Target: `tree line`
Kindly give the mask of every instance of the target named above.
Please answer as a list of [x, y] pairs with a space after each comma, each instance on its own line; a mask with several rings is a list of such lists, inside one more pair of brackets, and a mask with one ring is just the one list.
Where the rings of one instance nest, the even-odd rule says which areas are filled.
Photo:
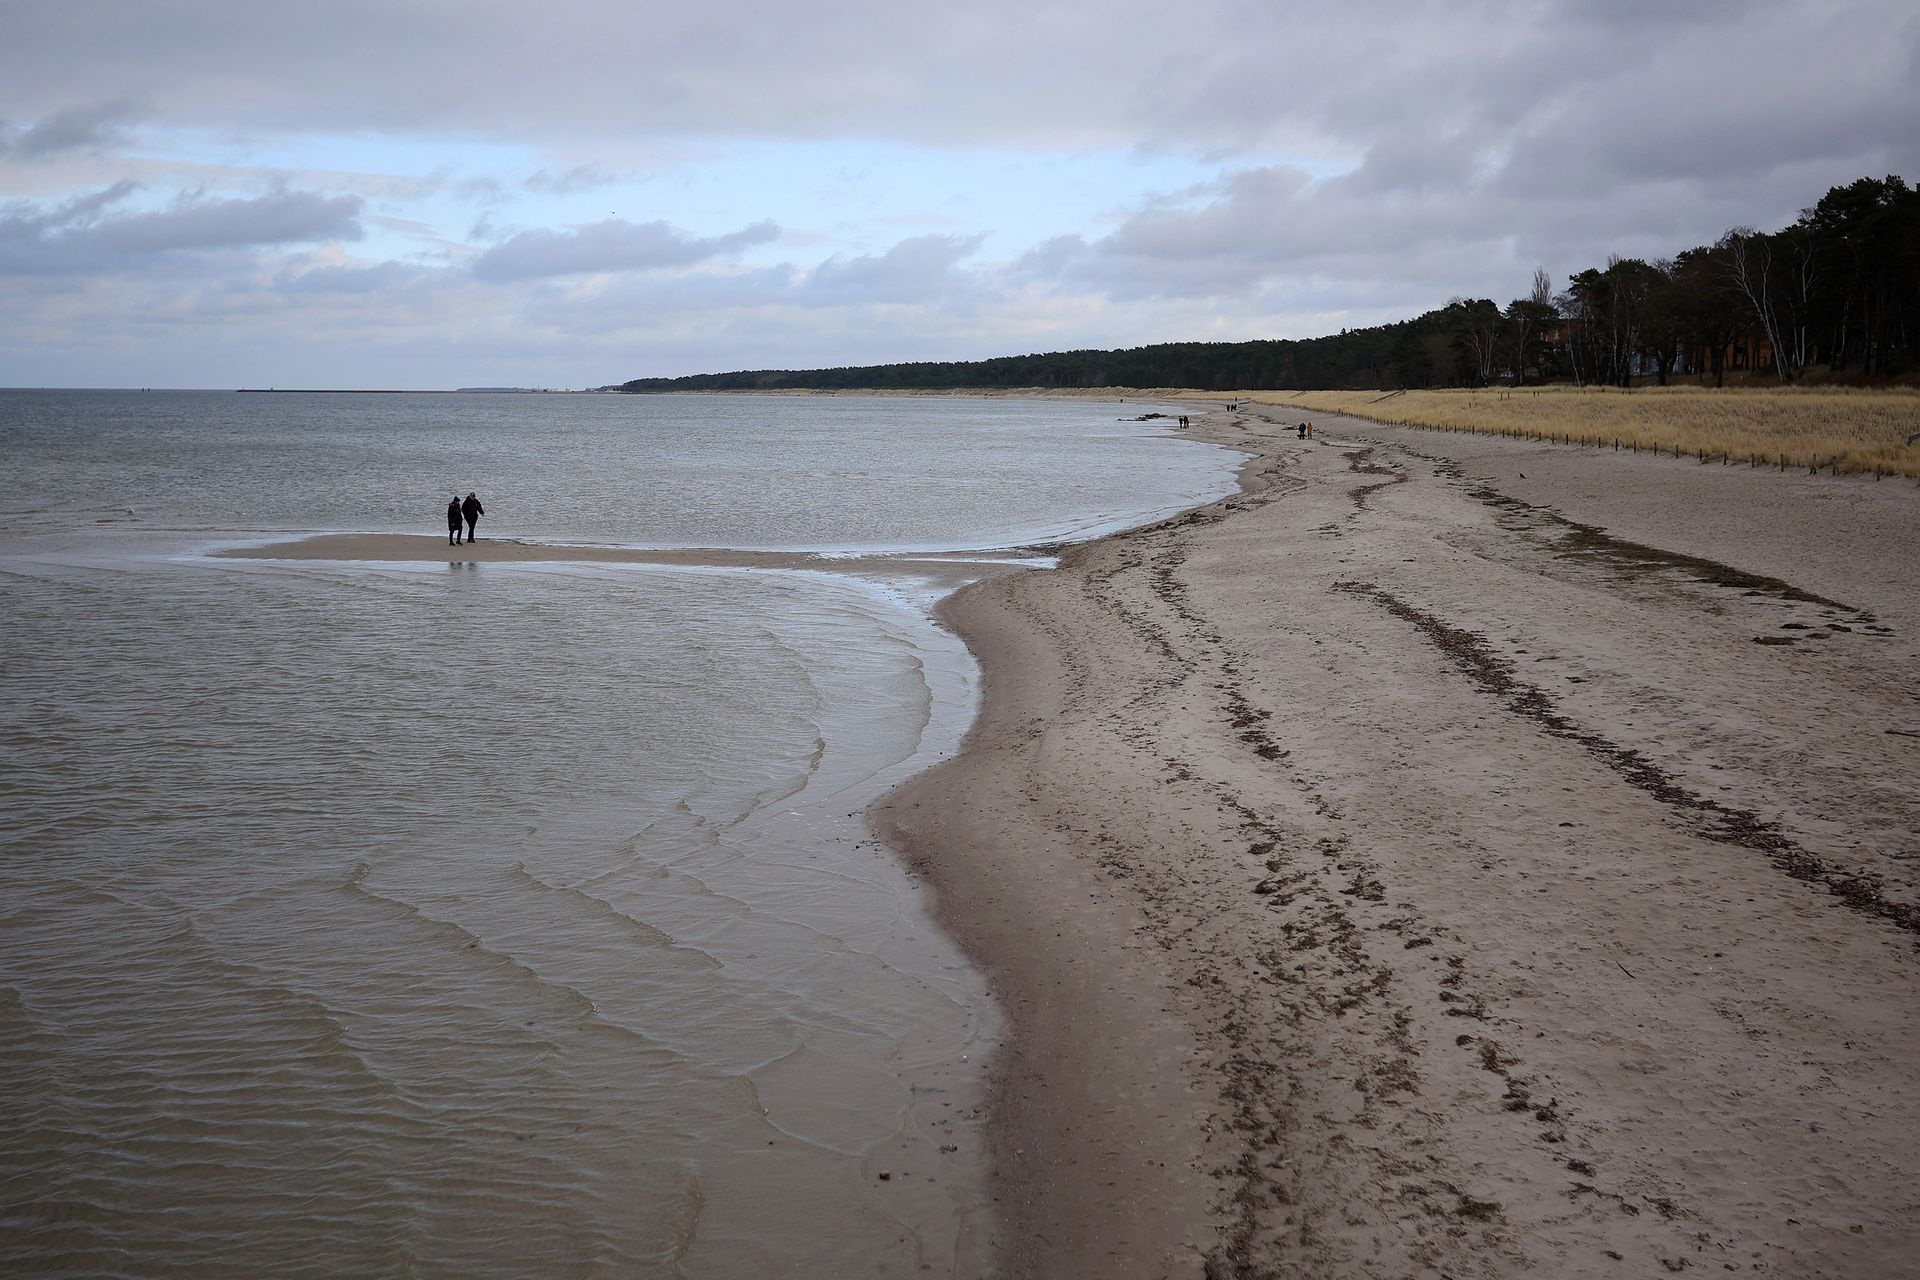
[[1556, 292], [1545, 269], [1536, 271], [1530, 293], [1501, 307], [1491, 299], [1457, 299], [1413, 319], [1316, 338], [1163, 344], [1120, 350], [1080, 350], [957, 362], [918, 362], [796, 371], [765, 370], [631, 380], [622, 391], [1171, 387], [1218, 390], [1384, 388], [1508, 385], [1552, 381], [1624, 386], [1686, 374], [1723, 386], [1729, 373], [1790, 383], [1812, 373], [1836, 380], [1884, 381], [1920, 372], [1920, 191], [1892, 175], [1834, 187], [1792, 224], [1773, 233], [1734, 227], [1715, 241], [1657, 261], [1618, 257], [1576, 273]]

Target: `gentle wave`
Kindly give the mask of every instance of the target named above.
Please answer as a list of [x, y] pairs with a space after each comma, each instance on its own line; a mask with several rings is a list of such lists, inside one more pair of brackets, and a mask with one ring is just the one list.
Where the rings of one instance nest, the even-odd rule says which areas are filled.
[[[0, 644], [0, 1272], [42, 1274], [555, 1276], [941, 1273], [978, 1256], [988, 1211], [977, 1120], [982, 1067], [999, 1025], [979, 977], [930, 923], [918, 892], [859, 817], [886, 787], [958, 741], [973, 692], [970, 660], [923, 612], [931, 586], [824, 572], [591, 565], [364, 564], [212, 559], [201, 552], [260, 527], [409, 528], [421, 479], [473, 474], [492, 511], [481, 528], [649, 545], [836, 548], [996, 546], [1178, 503], [1221, 481], [1223, 466], [1165, 467], [1180, 452], [1082, 408], [912, 405], [916, 435], [901, 434], [901, 405], [667, 403], [545, 398], [299, 405], [282, 397], [180, 397], [149, 405], [0, 394], [0, 442], [20, 476], [0, 523]], [[784, 457], [759, 428], [785, 414]]]

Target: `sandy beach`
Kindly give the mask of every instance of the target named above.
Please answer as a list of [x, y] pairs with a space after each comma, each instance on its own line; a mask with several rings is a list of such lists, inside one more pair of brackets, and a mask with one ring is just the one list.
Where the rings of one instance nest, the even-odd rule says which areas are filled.
[[1914, 1275], [1920, 1243], [1920, 490], [1905, 482], [1841, 479], [1379, 426], [1316, 415], [1317, 440], [1298, 440], [1284, 409], [1211, 407], [1195, 434], [1249, 451], [1241, 494], [1156, 525], [1071, 550], [1057, 570], [997, 577], [964, 590], [942, 612], [984, 664], [984, 706], [964, 751], [875, 809], [874, 824], [935, 887], [942, 918], [985, 971], [1013, 1026], [995, 1073], [992, 1125], [1004, 1271], [1018, 1276], [1640, 1276], [1694, 1270], [1847, 1277]]

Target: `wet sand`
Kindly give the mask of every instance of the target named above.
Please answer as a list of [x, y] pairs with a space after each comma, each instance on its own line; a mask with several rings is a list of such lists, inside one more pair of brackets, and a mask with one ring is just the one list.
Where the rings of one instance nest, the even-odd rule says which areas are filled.
[[1314, 417], [1320, 438], [1301, 442], [1272, 406], [1231, 416], [1215, 405], [1195, 434], [1254, 451], [1239, 496], [1067, 553], [1057, 571], [1001, 576], [964, 590], [942, 608], [985, 667], [984, 705], [964, 751], [877, 807], [874, 823], [935, 886], [942, 918], [987, 973], [1013, 1031], [996, 1067], [992, 1113], [1003, 1266], [1019, 1276], [1637, 1276], [1695, 1269], [1803, 1276], [1909, 1276], [1920, 1251], [1920, 594], [1920, 490], [1906, 483], [1808, 477]]
[[213, 554], [224, 558], [419, 563], [587, 563], [652, 565], [665, 567], [818, 571], [873, 577], [908, 575], [952, 588], [1017, 564], [1030, 564], [1055, 548], [1011, 548], [1004, 551], [827, 555], [813, 552], [719, 548], [651, 549], [610, 545], [541, 543], [514, 538], [485, 538], [455, 546], [433, 535], [378, 533], [326, 533], [222, 550]]

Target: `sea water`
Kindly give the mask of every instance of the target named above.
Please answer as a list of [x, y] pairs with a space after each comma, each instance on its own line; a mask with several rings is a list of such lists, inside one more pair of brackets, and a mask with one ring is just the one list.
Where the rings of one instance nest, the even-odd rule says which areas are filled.
[[971, 660], [926, 614], [940, 585], [913, 575], [614, 564], [232, 560], [211, 552], [304, 532], [439, 531], [449, 496], [481, 493], [481, 536], [654, 547], [883, 552], [1011, 548], [1117, 528], [1225, 491], [1234, 459], [1131, 420], [1141, 405], [952, 399], [0, 392], [0, 585], [0, 1271], [43, 1275], [832, 1276], [973, 1273], [991, 1242], [977, 1108], [999, 1021], [979, 976], [933, 924], [912, 878], [865, 830], [865, 806], [958, 743], [975, 696]]

